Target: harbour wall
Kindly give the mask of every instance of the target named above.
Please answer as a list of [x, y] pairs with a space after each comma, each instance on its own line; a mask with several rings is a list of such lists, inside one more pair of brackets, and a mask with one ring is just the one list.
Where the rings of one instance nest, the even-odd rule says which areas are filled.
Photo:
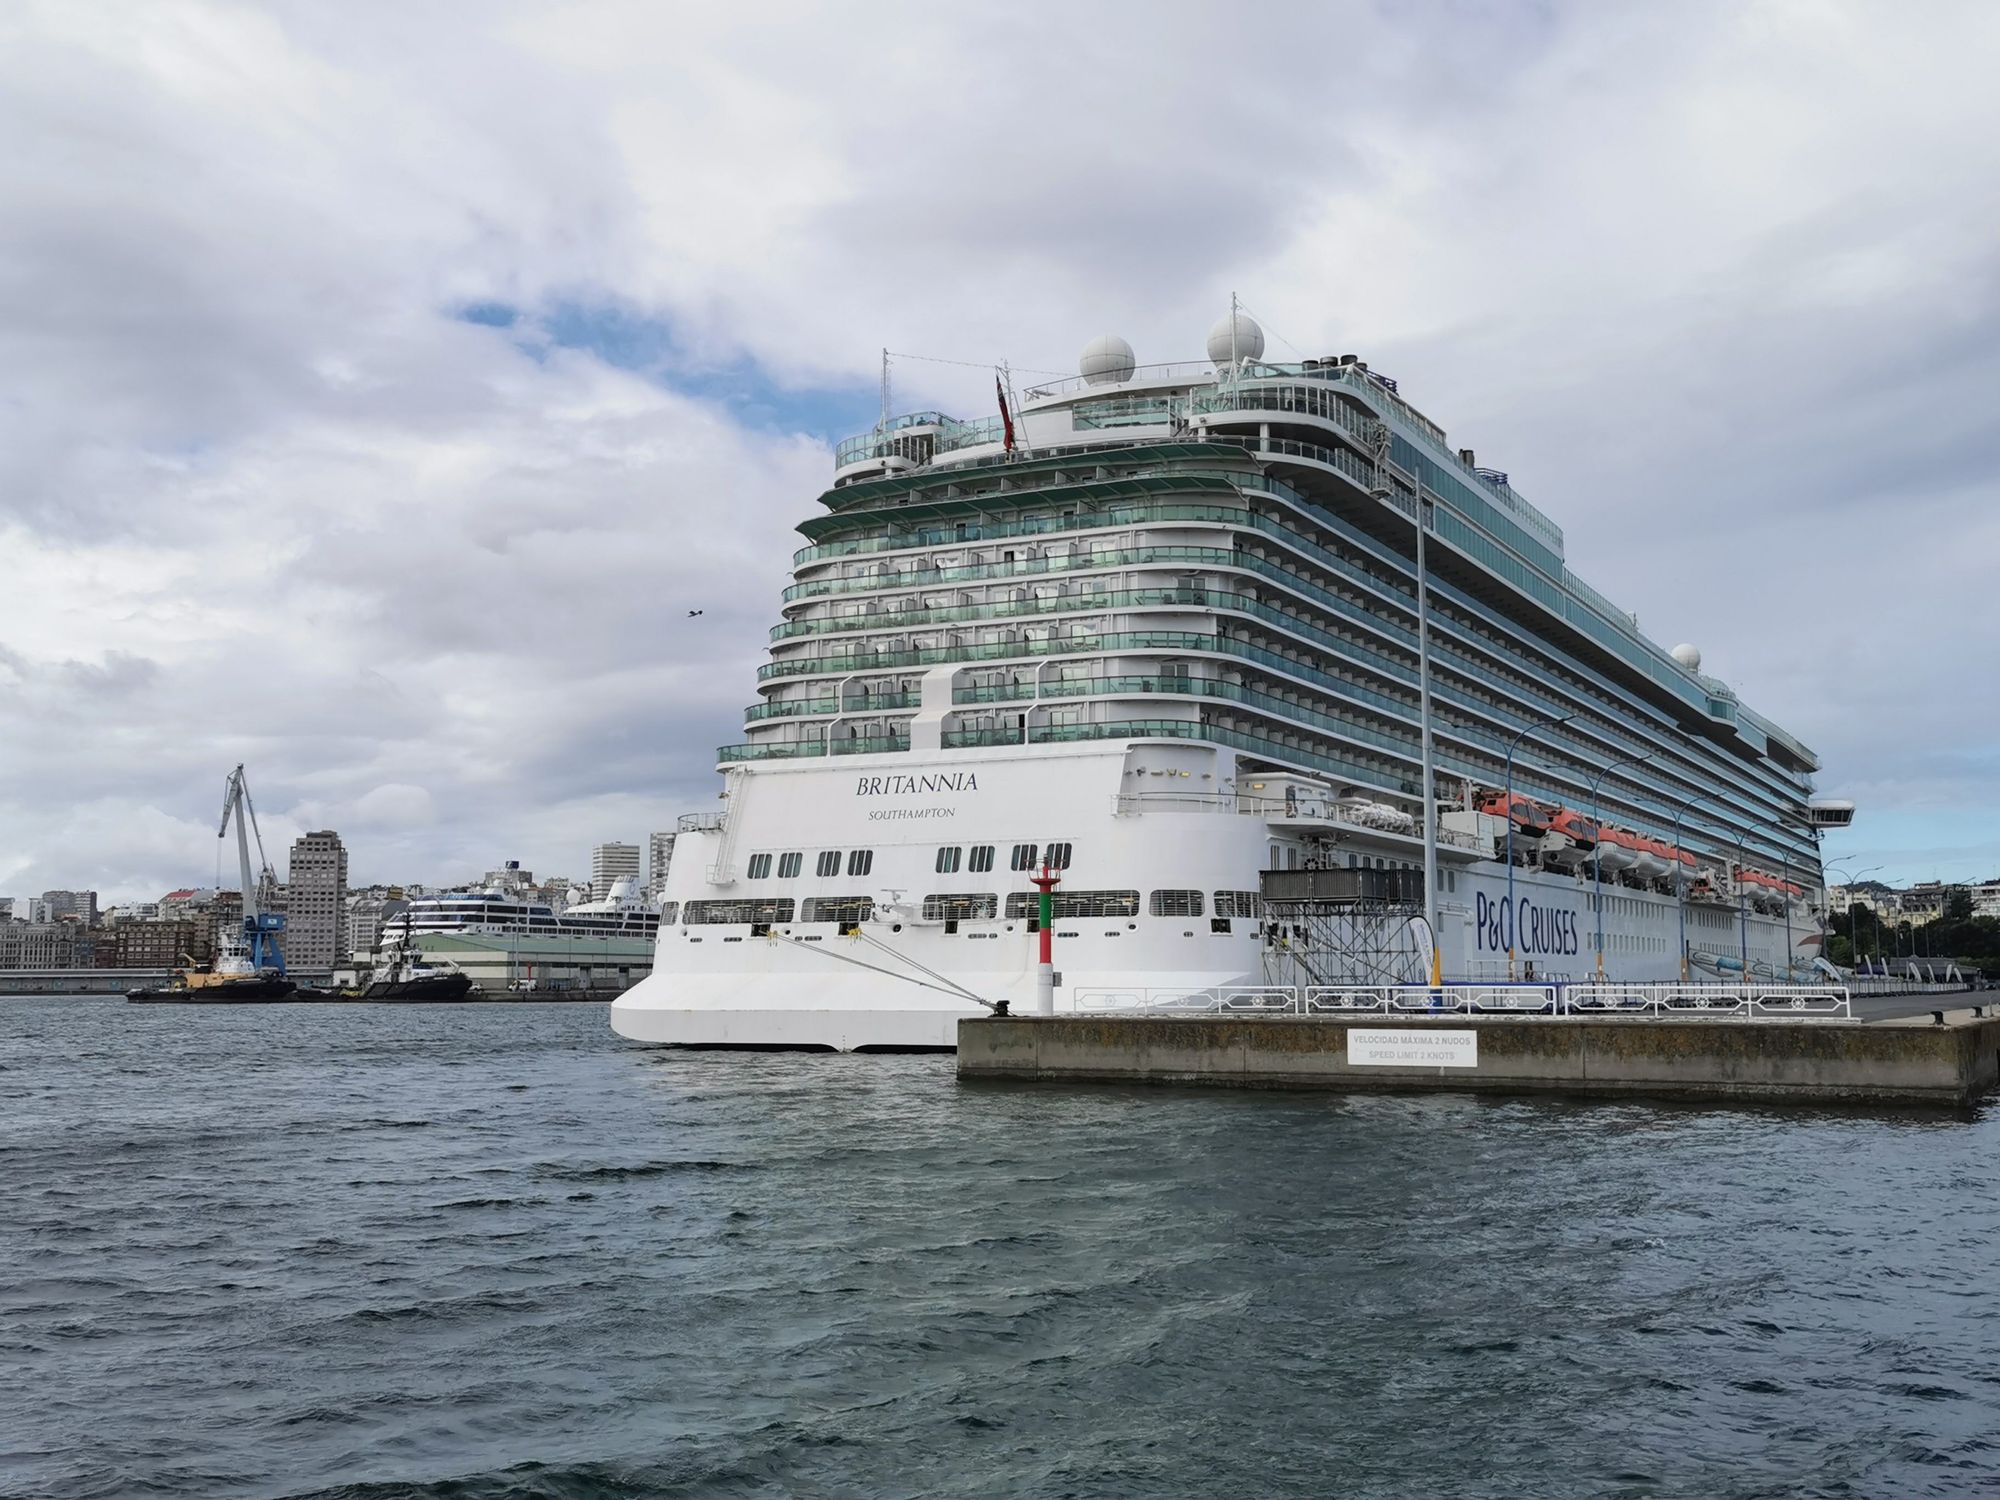
[[[1579, 1018], [1465, 1019], [1444, 1023], [1377, 1018], [1086, 1017], [966, 1019], [959, 1024], [957, 1067], [959, 1078], [1057, 1082], [1121, 1082], [1346, 1091], [1466, 1091], [1756, 1101], [1808, 1101], [1966, 1105], [2000, 1087], [2000, 1016], [1946, 1011], [1944, 1025], [1927, 1016], [1875, 1023], [1644, 1020]], [[1412, 1061], [1429, 1057], [1445, 1059], [1445, 1066]]]

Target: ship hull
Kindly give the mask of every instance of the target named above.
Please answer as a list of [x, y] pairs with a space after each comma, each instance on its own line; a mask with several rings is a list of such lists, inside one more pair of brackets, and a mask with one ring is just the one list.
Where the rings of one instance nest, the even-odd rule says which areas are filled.
[[172, 986], [128, 991], [126, 997], [129, 1003], [146, 1004], [232, 1005], [283, 1002], [296, 999], [298, 986], [289, 979], [260, 977], [226, 981], [195, 987]]
[[[868, 1051], [955, 1047], [957, 1023], [1003, 1001], [1017, 1016], [1035, 1009], [1037, 944], [1028, 871], [1009, 868], [1017, 845], [1046, 852], [1050, 833], [1074, 852], [1057, 893], [1117, 914], [1057, 915], [1054, 948], [1058, 1013], [1103, 1013], [1227, 987], [1423, 982], [1426, 966], [1401, 918], [1380, 923], [1376, 950], [1338, 970], [1300, 971], [1296, 938], [1245, 907], [1267, 869], [1297, 868], [1312, 858], [1421, 871], [1422, 840], [1379, 829], [1315, 822], [1307, 810], [1259, 807], [1234, 794], [1179, 790], [1232, 778], [1235, 770], [1208, 747], [1143, 743], [893, 757], [857, 757], [847, 766], [761, 768], [732, 778], [727, 829], [683, 832], [666, 892], [676, 914], [663, 924], [650, 975], [612, 1003], [612, 1027], [633, 1042], [690, 1047]], [[1513, 977], [1580, 981], [1596, 977], [1598, 927], [1590, 871], [1508, 870], [1467, 843], [1440, 849], [1439, 940], [1448, 979], [1499, 983]], [[1677, 980], [1683, 929], [1690, 949], [1750, 950], [1753, 967], [1804, 963], [1816, 925], [1784, 922], [1716, 907], [1677, 906], [1672, 896], [1605, 880], [1604, 973], [1612, 981]], [[873, 903], [866, 921], [815, 921], [813, 902], [865, 896]], [[991, 897], [991, 917], [940, 921], [941, 895]], [[748, 879], [747, 870], [785, 867], [752, 856], [799, 851], [801, 877]], [[972, 849], [993, 848], [993, 868], [976, 874], [965, 867]], [[817, 879], [818, 851], [840, 852], [839, 873]], [[871, 857], [867, 877], [846, 874], [857, 849]], [[768, 920], [706, 921], [718, 908]]]

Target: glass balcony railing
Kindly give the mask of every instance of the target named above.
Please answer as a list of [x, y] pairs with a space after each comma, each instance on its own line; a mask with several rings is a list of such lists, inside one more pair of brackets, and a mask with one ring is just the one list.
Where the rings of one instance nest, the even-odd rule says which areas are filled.
[[[1178, 632], [1136, 632], [1059, 642], [960, 648], [943, 654], [952, 660], [993, 659], [995, 652], [1016, 656], [1105, 653], [1128, 649], [1189, 651], [1235, 658], [1305, 681], [1337, 697], [1368, 704], [1416, 729], [1415, 706], [1322, 669], [1322, 665], [1227, 637]], [[1517, 686], [1467, 663], [1467, 675], [1489, 679], [1494, 687], [1513, 696], [1506, 702], [1490, 702], [1434, 678], [1433, 691], [1437, 704], [1496, 721], [1497, 729], [1464, 722], [1437, 724], [1438, 740], [1481, 746], [1503, 757], [1513, 731], [1528, 726], [1534, 713], [1557, 716], [1556, 700], [1521, 694]], [[1032, 683], [961, 688], [953, 695], [959, 703], [1020, 702], [1034, 698]], [[1326, 715], [1328, 730], [1403, 753], [1414, 738], [1371, 730]], [[1585, 757], [1568, 769], [1544, 768], [1546, 774], [1567, 776], [1566, 790], [1549, 794], [1576, 802], [1595, 770], [1592, 761]], [[1418, 674], [1348, 643], [1345, 656], [1362, 658], [1373, 670], [1415, 688]], [[1771, 811], [1727, 790], [1713, 794], [1738, 816], [1753, 822], [1771, 821]], [[1670, 803], [1686, 793], [1686, 787], [1651, 781], [1642, 771], [1626, 773], [1625, 780]], [[1271, 694], [1237, 700], [1312, 723], [1312, 713]], [[1614, 740], [1615, 754], [1603, 754], [1599, 765], [1657, 748], [1634, 739], [1621, 745]], [[1455, 761], [1455, 768], [1480, 780], [1492, 780], [1494, 767]], [[1044, 683], [1043, 699], [1062, 697], [1064, 689], [1057, 683]], [[1604, 790], [1607, 807], [1616, 804], [1619, 792]], [[1539, 744], [1530, 751], [1539, 758], [1548, 752]], [[885, 667], [914, 663], [885, 659]], [[1218, 691], [1204, 696], [1231, 697], [1233, 693]]]
[[[1118, 676], [1045, 684], [1037, 703], [1079, 698], [1161, 694], [1233, 702], [1340, 736], [1394, 750], [1400, 754], [1421, 754], [1416, 734], [1396, 735], [1376, 730], [1353, 719], [1321, 711], [1236, 684], [1191, 676]], [[954, 694], [956, 702], [1000, 701], [966, 697]], [[960, 690], [980, 693], [987, 690]]]
[[[977, 511], [966, 521], [910, 527], [893, 520], [893, 508], [882, 508], [881, 534], [818, 543], [795, 551], [793, 568], [801, 568], [833, 558], [918, 547], [928, 547], [1127, 524], [1148, 517], [1152, 507], [1172, 503], [1135, 500], [1111, 505], [1065, 505], [1060, 512], [1039, 516], [981, 517]], [[1142, 467], [1120, 473], [1118, 482], [1143, 487], [1149, 479], [1208, 480], [1218, 489], [1239, 495], [1247, 492], [1266, 493], [1304, 508], [1313, 504], [1307, 496], [1278, 479], [1235, 471], [1212, 471], [1189, 468]], [[988, 495], [970, 494], [950, 498], [970, 509], [982, 498], [1011, 511], [1059, 502], [1033, 489], [1013, 489]], [[857, 520], [867, 512], [855, 512]]]
[[849, 697], [844, 704], [832, 699], [807, 701], [795, 700], [759, 704], [745, 711], [746, 721], [754, 722], [768, 719], [812, 715], [856, 715], [916, 707], [920, 701], [919, 693], [912, 692], [871, 696]]
[[[1251, 529], [1274, 538], [1369, 590], [1407, 599], [1412, 587], [1394, 578], [1353, 565], [1268, 516], [1230, 506], [1146, 504], [986, 528], [985, 535], [1023, 535], [1156, 521], [1208, 521]], [[1462, 648], [1449, 643], [1454, 634], [1485, 649], [1518, 658], [1523, 677], [1547, 669], [1525, 660], [1504, 641], [1495, 642], [1475, 630], [1440, 619], [1434, 641], [1440, 662], [1538, 713], [1561, 715], [1576, 707], [1481, 664]], [[1608, 760], [1645, 753], [1655, 742], [1613, 728], [1629, 711], [1623, 704], [1596, 704], [1601, 719], [1575, 726], [1617, 752]], [[1773, 797], [1781, 799], [1791, 793], [1761, 786], [1733, 798], [1739, 805], [1768, 822], [1775, 818]], [[1466, 529], [1460, 534], [1477, 556], [1481, 545], [1495, 556], [1483, 559], [1503, 574], [1526, 573], [1525, 565], [1498, 552], [1491, 543]], [[1363, 548], [1376, 545], [1339, 519], [1314, 510], [1313, 520]], [[1480, 616], [1490, 616], [1492, 611], [1440, 584], [1439, 594]], [[1745, 779], [1726, 768], [1702, 767], [1700, 777], [1721, 776], [1732, 785]], [[1708, 709], [1707, 695], [1673, 665], [1703, 711]], [[1362, 622], [1379, 633], [1388, 633], [1378, 612], [1368, 611]], [[940, 534], [922, 544], [973, 540], [964, 536]], [[1445, 532], [1452, 518], [1439, 511], [1439, 532]], [[1474, 711], [1492, 713], [1492, 707], [1473, 698]], [[1545, 585], [1552, 600], [1561, 600], [1553, 586]], [[896, 545], [916, 545], [915, 539], [899, 539]], [[1402, 643], [1414, 639], [1409, 632], [1401, 632]], [[1495, 619], [1501, 629], [1519, 628]], [[1289, 487], [1267, 485], [1274, 493]], [[843, 581], [864, 585], [875, 580]], [[897, 586], [893, 579], [879, 586]]]
[[868, 457], [882, 456], [885, 442], [899, 432], [912, 427], [944, 427], [961, 425], [942, 412], [927, 411], [899, 415], [879, 424], [869, 432], [848, 438], [838, 443], [835, 450], [835, 469]]
[[762, 741], [719, 747], [718, 761], [728, 763], [783, 759], [823, 757], [830, 753], [836, 755], [908, 751], [910, 742], [907, 736], [879, 736], [875, 737], [836, 738], [831, 741], [814, 740], [800, 741]]
[[770, 702], [755, 705], [745, 712], [746, 721], [759, 721], [777, 718], [816, 714], [829, 714], [838, 712], [838, 705], [832, 699], [824, 700], [801, 700]]
[[1082, 654], [1130, 648], [1196, 649], [1214, 637], [1193, 632], [1143, 631], [1034, 640], [972, 644], [816, 658], [799, 658], [765, 664], [758, 672], [759, 680], [798, 675], [860, 672], [899, 667], [1053, 655]]
[[[1468, 627], [1441, 620], [1434, 622], [1433, 648], [1438, 662], [1540, 714], [1557, 717], [1576, 707], [1534, 687], [1525, 676], [1511, 676], [1487, 667], [1452, 637], [1519, 657], [1502, 643], [1490, 642]], [[1220, 520], [1273, 537], [1310, 558], [1314, 563], [1376, 593], [1406, 599], [1412, 587], [1356, 565], [1265, 516], [1223, 507], [1158, 507], [1167, 510], [1200, 510], [1205, 514], [1165, 519]], [[1397, 626], [1375, 609], [1353, 606], [1302, 580], [1294, 571], [1257, 559], [1240, 558], [1232, 550], [1229, 563], [1277, 580], [1402, 646], [1414, 651], [1414, 630]], [[1611, 727], [1619, 710], [1611, 705], [1598, 705], [1600, 717], [1580, 726], [1580, 730], [1604, 742], [1614, 759], [1645, 754], [1653, 743]], [[1194, 553], [1188, 560], [1214, 561], [1222, 549], [1137, 549], [1171, 556], [1176, 550]], [[1477, 712], [1494, 712], [1474, 695], [1464, 701]], [[1062, 571], [1048, 565], [1049, 560], [1033, 571]], [[1533, 664], [1521, 659], [1522, 674], [1533, 670]], [[1381, 657], [1371, 654], [1371, 665], [1382, 667]], [[1133, 556], [1129, 548], [1118, 555]]]
[[[1482, 476], [1467, 484], [1453, 463], [1440, 460], [1400, 436], [1395, 439], [1398, 463], [1421, 471], [1426, 485], [1439, 499], [1438, 530], [1451, 542], [1646, 676], [1652, 683], [1705, 713], [1709, 711], [1708, 693], [1659, 646], [1640, 634], [1633, 619], [1561, 563], [1561, 529], [1508, 488]], [[1373, 466], [1337, 450], [1274, 439], [1266, 444], [1246, 435], [1209, 433], [1202, 440], [1227, 443], [1254, 453], [1308, 458], [1332, 467], [1365, 488], [1374, 486]], [[1373, 400], [1387, 401], [1442, 449], [1443, 433], [1385, 388], [1363, 376], [1327, 375], [1323, 368], [1302, 373], [1314, 379], [1345, 379]], [[802, 550], [794, 562], [802, 566], [809, 555], [828, 556], [919, 544], [892, 538], [875, 538]], [[1809, 747], [1777, 727], [1739, 709], [1732, 718], [1781, 743], [1803, 760], [1816, 761]], [[1215, 406], [1264, 398], [1270, 388], [1240, 382], [1235, 395], [1220, 392], [1199, 398]], [[1297, 367], [1257, 366], [1252, 376], [1291, 378], [1301, 373]], [[1400, 488], [1388, 500], [1406, 515], [1414, 515], [1414, 501]], [[1521, 549], [1519, 557], [1508, 552], [1509, 544]]]

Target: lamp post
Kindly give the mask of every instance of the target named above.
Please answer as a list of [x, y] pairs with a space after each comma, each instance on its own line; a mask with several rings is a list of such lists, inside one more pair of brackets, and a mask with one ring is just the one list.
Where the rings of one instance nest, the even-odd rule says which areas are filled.
[[1747, 857], [1745, 846], [1739, 833], [1734, 839], [1738, 854], [1736, 882], [1738, 894], [1739, 921], [1740, 965], [1743, 983], [1746, 987], [1752, 982], [1748, 962], [1747, 937], [1747, 894], [1743, 878]]
[[1859, 938], [1859, 915], [1854, 906], [1853, 887], [1863, 876], [1879, 872], [1884, 866], [1876, 866], [1848, 875], [1846, 883], [1850, 892], [1849, 902], [1850, 934], [1852, 949], [1852, 967], [1858, 976], [1861, 970], [1861, 952]]
[[1415, 547], [1419, 673], [1425, 902], [1425, 916], [1431, 947], [1430, 982], [1434, 989], [1442, 985], [1441, 960], [1436, 909], [1438, 879], [1430, 659], [1428, 636], [1428, 589], [1425, 539], [1429, 523], [1429, 504], [1425, 499], [1420, 475], [1416, 483], [1416, 530]]
[[[1425, 886], [1424, 914], [1431, 949], [1429, 967], [1430, 984], [1435, 988], [1442, 985], [1441, 958], [1436, 910], [1438, 880], [1433, 726], [1428, 618], [1429, 614], [1426, 542], [1431, 504], [1424, 497], [1421, 474], [1411, 475], [1414, 496], [1416, 605], [1419, 666], [1419, 706]], [[1386, 504], [1394, 504], [1395, 491], [1388, 474], [1386, 427], [1377, 452], [1377, 468], [1371, 495]], [[1232, 368], [1234, 361], [1235, 304], [1232, 299]]]
[[[1686, 984], [1689, 978], [1688, 965], [1688, 952], [1685, 929], [1684, 863], [1676, 857], [1675, 862], [1675, 886], [1679, 940], [1679, 970], [1681, 983]], [[1673, 821], [1674, 836], [1673, 841], [1676, 851], [1680, 848], [1682, 818], [1690, 807], [1711, 798], [1714, 794], [1696, 794], [1678, 805]]]
[[1662, 749], [1656, 749], [1641, 756], [1615, 762], [1599, 771], [1592, 781], [1590, 789], [1593, 831], [1597, 838], [1593, 846], [1593, 900], [1596, 917], [1596, 982], [1601, 985], [1605, 982], [1604, 949], [1604, 917], [1602, 901], [1601, 862], [1602, 839], [1600, 790], [1604, 778], [1613, 771], [1641, 765], [1662, 753]]
[[1515, 753], [1524, 737], [1538, 729], [1558, 727], [1581, 716], [1584, 711], [1578, 710], [1559, 717], [1543, 716], [1525, 726], [1510, 739], [1505, 758], [1504, 810], [1507, 821], [1507, 892], [1504, 914], [1507, 946], [1508, 982], [1512, 983], [1516, 980], [1515, 941], [1517, 927], [1515, 898], [1514, 817], [1513, 813], [1512, 780]]

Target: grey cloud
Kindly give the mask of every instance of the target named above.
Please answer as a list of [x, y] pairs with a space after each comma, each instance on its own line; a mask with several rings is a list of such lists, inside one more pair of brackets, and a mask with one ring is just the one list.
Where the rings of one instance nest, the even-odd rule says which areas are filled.
[[[0, 136], [33, 146], [0, 159], [0, 214], [23, 231], [0, 248], [0, 540], [18, 583], [0, 596], [0, 890], [89, 882], [135, 896], [203, 877], [223, 770], [246, 759], [273, 843], [322, 818], [353, 827], [357, 877], [445, 878], [512, 857], [577, 874], [595, 839], [637, 835], [713, 798], [712, 747], [736, 739], [792, 547], [829, 469], [816, 443], [747, 430], [722, 409], [567, 350], [537, 350], [439, 311], [476, 300], [624, 305], [684, 332], [692, 368], [756, 360], [773, 386], [871, 385], [878, 348], [1065, 368], [1082, 340], [1113, 326], [1153, 360], [1192, 356], [1232, 289], [1308, 354], [1356, 347], [1566, 526], [1574, 566], [1666, 639], [1695, 638], [1748, 699], [1822, 750], [1828, 791], [1854, 790], [1879, 815], [1984, 797], [2000, 706], [1961, 685], [2000, 645], [1984, 606], [1996, 560], [1989, 393], [2000, 386], [1990, 208], [2000, 124], [1978, 69], [1993, 23], [1972, 11], [1933, 16], [1922, 39], [1859, 8], [1263, 8], [1030, 6], [1007, 23], [951, 8], [740, 14], [580, 6], [359, 12], [190, 5], [116, 16], [54, 5], [0, 19]], [[987, 411], [990, 374], [907, 361], [895, 370], [900, 398]]]

